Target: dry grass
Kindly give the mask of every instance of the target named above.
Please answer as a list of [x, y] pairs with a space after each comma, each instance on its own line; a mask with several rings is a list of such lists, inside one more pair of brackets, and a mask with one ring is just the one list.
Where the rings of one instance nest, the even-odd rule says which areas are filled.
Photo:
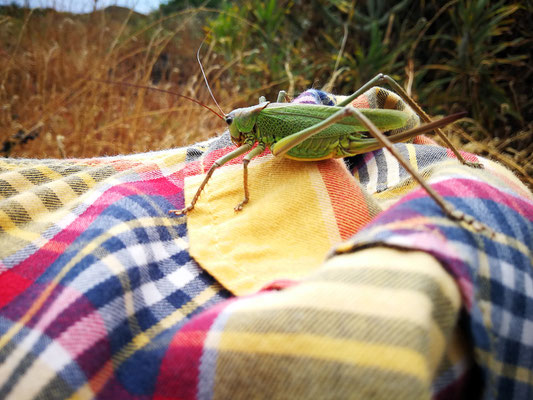
[[[150, 75], [162, 51], [179, 55], [168, 70], [169, 79], [158, 87], [189, 96], [212, 106], [195, 59], [195, 53], [204, 35], [201, 29], [202, 24], [195, 10], [188, 10], [176, 16], [175, 29], [162, 28], [162, 21], [151, 22], [144, 17], [121, 8], [79, 16], [49, 12], [45, 13], [27, 12], [19, 18], [0, 16], [0, 142], [4, 155], [41, 158], [74, 157], [78, 158], [132, 153], [171, 148], [193, 143], [219, 134], [225, 127], [217, 117], [200, 107], [175, 96], [126, 86], [101, 83], [96, 80], [123, 81], [140, 85], [150, 85]], [[471, 132], [457, 131], [455, 142], [470, 151], [489, 156], [513, 168], [528, 185], [533, 186], [533, 143], [531, 136], [533, 128], [504, 141], [488, 136], [480, 141], [473, 140]], [[222, 81], [226, 68], [217, 62], [217, 57], [206, 48], [203, 57], [217, 99], [226, 111], [254, 100], [267, 89], [266, 84], [252, 92]], [[529, 142], [530, 146], [514, 152], [512, 140]], [[483, 129], [471, 121], [476, 139]], [[225, 64], [235, 68], [240, 59], [236, 58], [234, 63]], [[289, 70], [285, 83], [289, 86], [291, 74]]]
[[[176, 34], [186, 35], [195, 14], [187, 15], [180, 31], [169, 32], [158, 28], [156, 24], [130, 28], [132, 18], [140, 18], [135, 15], [110, 16], [106, 13], [98, 12], [87, 16], [75, 17], [66, 14], [50, 13], [43, 15], [27, 14], [23, 21], [8, 17], [0, 20], [0, 41], [8, 44], [0, 58], [0, 141], [12, 157], [88, 157], [150, 151], [180, 146], [213, 136], [224, 128], [217, 117], [198, 106], [171, 95], [119, 85], [107, 84], [95, 81], [99, 79], [128, 82], [143, 85], [150, 85], [150, 73], [161, 52]], [[198, 40], [187, 51], [188, 61], [169, 70], [171, 80], [160, 87], [210, 103], [205, 93], [191, 49], [199, 46]], [[220, 103], [225, 103], [224, 91], [220, 89]], [[6, 142], [13, 144], [7, 149]]]

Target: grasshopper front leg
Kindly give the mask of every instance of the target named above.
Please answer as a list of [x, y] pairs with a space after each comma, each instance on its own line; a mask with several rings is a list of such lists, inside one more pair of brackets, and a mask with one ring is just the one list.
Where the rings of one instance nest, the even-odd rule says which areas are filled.
[[[204, 179], [197, 190], [192, 200], [190, 205], [180, 210], [170, 210], [169, 213], [172, 213], [178, 216], [184, 215], [193, 209], [203, 189], [209, 180], [216, 169], [232, 159], [236, 158], [250, 150], [252, 148], [252, 144], [244, 142], [244, 144], [231, 152], [220, 158], [216, 160], [208, 171]], [[246, 190], [247, 192], [247, 188], [245, 185]]]
[[[393, 88], [396, 93], [415, 111], [423, 121], [427, 123], [431, 122], [430, 118], [420, 106], [415, 101], [394, 79], [387, 75], [379, 73], [354, 93], [337, 105], [340, 106], [346, 106], [352, 102], [356, 98], [368, 90], [382, 83], [386, 83]], [[450, 141], [440, 128], [435, 128], [434, 130], [450, 149], [461, 163], [468, 166], [476, 168], [483, 168], [482, 164], [468, 161], [464, 159], [464, 158], [457, 149]]]
[[244, 195], [244, 199], [235, 207], [235, 211], [241, 211], [244, 205], [248, 203], [249, 199], [248, 180], [248, 165], [252, 158], [262, 153], [266, 149], [266, 145], [263, 143], [259, 143], [257, 147], [244, 157], [243, 162]]

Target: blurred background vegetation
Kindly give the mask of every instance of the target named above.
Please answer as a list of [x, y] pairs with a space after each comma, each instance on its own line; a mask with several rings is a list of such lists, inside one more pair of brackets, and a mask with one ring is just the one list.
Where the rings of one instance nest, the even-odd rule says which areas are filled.
[[465, 109], [469, 116], [448, 131], [454, 142], [466, 150], [491, 157], [512, 167], [525, 182], [533, 183], [533, 104], [532, 81], [533, 2], [473, 0], [405, 0], [397, 1], [373, 0], [245, 0], [238, 2], [223, 0], [172, 0], [147, 16], [117, 6], [78, 16], [46, 9], [29, 10], [15, 6], [0, 7], [0, 141], [3, 155], [22, 157], [86, 157], [155, 150], [185, 145], [221, 133], [225, 125], [211, 113], [178, 97], [129, 86], [101, 83], [99, 79], [155, 86], [189, 96], [212, 105], [196, 60], [196, 53], [202, 41], [201, 58], [214, 94], [224, 110], [256, 103], [262, 93], [272, 100], [282, 88], [294, 96], [309, 87], [322, 88], [340, 94], [350, 94], [380, 71], [392, 75], [432, 115], [442, 115]]

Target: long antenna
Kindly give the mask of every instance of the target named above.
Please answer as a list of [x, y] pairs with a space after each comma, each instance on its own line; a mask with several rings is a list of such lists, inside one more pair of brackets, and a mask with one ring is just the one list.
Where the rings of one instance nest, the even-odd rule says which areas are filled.
[[[132, 87], [157, 91], [165, 93], [170, 94], [184, 98], [201, 106], [210, 111], [216, 115], [221, 119], [224, 120], [224, 116], [218, 113], [214, 110], [208, 106], [195, 99], [188, 96], [167, 90], [154, 87], [150, 86], [140, 85], [132, 83], [120, 81], [116, 81], [96, 79], [92, 79], [93, 81], [110, 84], [121, 85]], [[220, 110], [224, 115], [224, 113]]]
[[200, 58], [200, 51], [203, 45], [207, 38], [207, 34], [206, 36], [201, 43], [197, 51], [197, 60], [199, 64], [202, 74], [208, 90], [213, 100], [220, 112], [224, 115], [226, 115], [224, 111], [221, 108], [215, 98], [212, 92], [209, 84], [202, 64]]

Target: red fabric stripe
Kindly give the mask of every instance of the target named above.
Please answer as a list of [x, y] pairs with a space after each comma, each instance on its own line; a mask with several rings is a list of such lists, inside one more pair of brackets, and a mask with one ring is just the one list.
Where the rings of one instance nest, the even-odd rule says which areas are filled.
[[346, 240], [352, 236], [371, 220], [371, 216], [362, 191], [360, 187], [356, 185], [354, 178], [350, 175], [348, 171], [340, 168], [337, 161], [331, 160], [318, 163], [318, 168], [321, 174], [329, 195], [339, 231], [342, 240]]
[[[207, 171], [217, 159], [227, 154], [232, 151], [236, 150], [238, 148], [235, 146], [229, 146], [222, 149], [217, 150], [213, 151], [206, 155], [205, 159], [203, 160], [204, 172], [208, 172]], [[246, 153], [238, 157], [227, 162], [225, 165], [229, 165], [240, 164], [247, 153]], [[264, 152], [254, 158], [254, 160], [265, 156], [271, 153], [268, 147]], [[252, 147], [257, 147], [257, 142], [256, 144]], [[201, 173], [198, 170], [197, 174]]]
[[437, 146], [438, 144], [431, 138], [427, 136], [423, 135], [418, 135], [420, 136], [416, 136], [413, 140], [413, 144], [422, 145], [433, 145]]
[[213, 323], [218, 316], [232, 300], [230, 300], [213, 307], [193, 319], [180, 330], [176, 334], [169, 345], [161, 364], [160, 371], [157, 381], [154, 398], [159, 400], [180, 399], [192, 399], [196, 398], [198, 384], [200, 363], [204, 348], [204, 343], [208, 333]]
[[21, 293], [25, 291], [31, 284], [32, 280], [26, 278], [10, 270], [6, 270], [3, 274], [0, 275], [0, 308], [4, 307], [4, 306], [12, 301], [16, 297]]
[[365, 96], [364, 94], [359, 96], [351, 102], [351, 105], [356, 108], [370, 108], [370, 104], [366, 95]]
[[[477, 156], [473, 154], [461, 151], [460, 152], [460, 153], [466, 161], [474, 162], [478, 162], [479, 161]], [[457, 159], [457, 157], [455, 155], [450, 149], [446, 149], [447, 151], [447, 157], [449, 158], [453, 158]]]
[[[127, 183], [114, 186], [106, 192], [101, 195], [91, 206], [68, 226], [62, 230], [53, 238], [49, 241], [40, 249], [18, 265], [16, 269], [17, 274], [21, 275], [29, 279], [33, 280], [42, 274], [47, 267], [55, 261], [75, 239], [95, 221], [107, 207], [125, 197], [137, 194], [148, 193], [158, 193], [166, 197], [177, 198], [183, 187], [178, 187], [166, 178], [161, 178], [150, 182], [141, 182]], [[181, 185], [184, 180], [180, 179]]]

